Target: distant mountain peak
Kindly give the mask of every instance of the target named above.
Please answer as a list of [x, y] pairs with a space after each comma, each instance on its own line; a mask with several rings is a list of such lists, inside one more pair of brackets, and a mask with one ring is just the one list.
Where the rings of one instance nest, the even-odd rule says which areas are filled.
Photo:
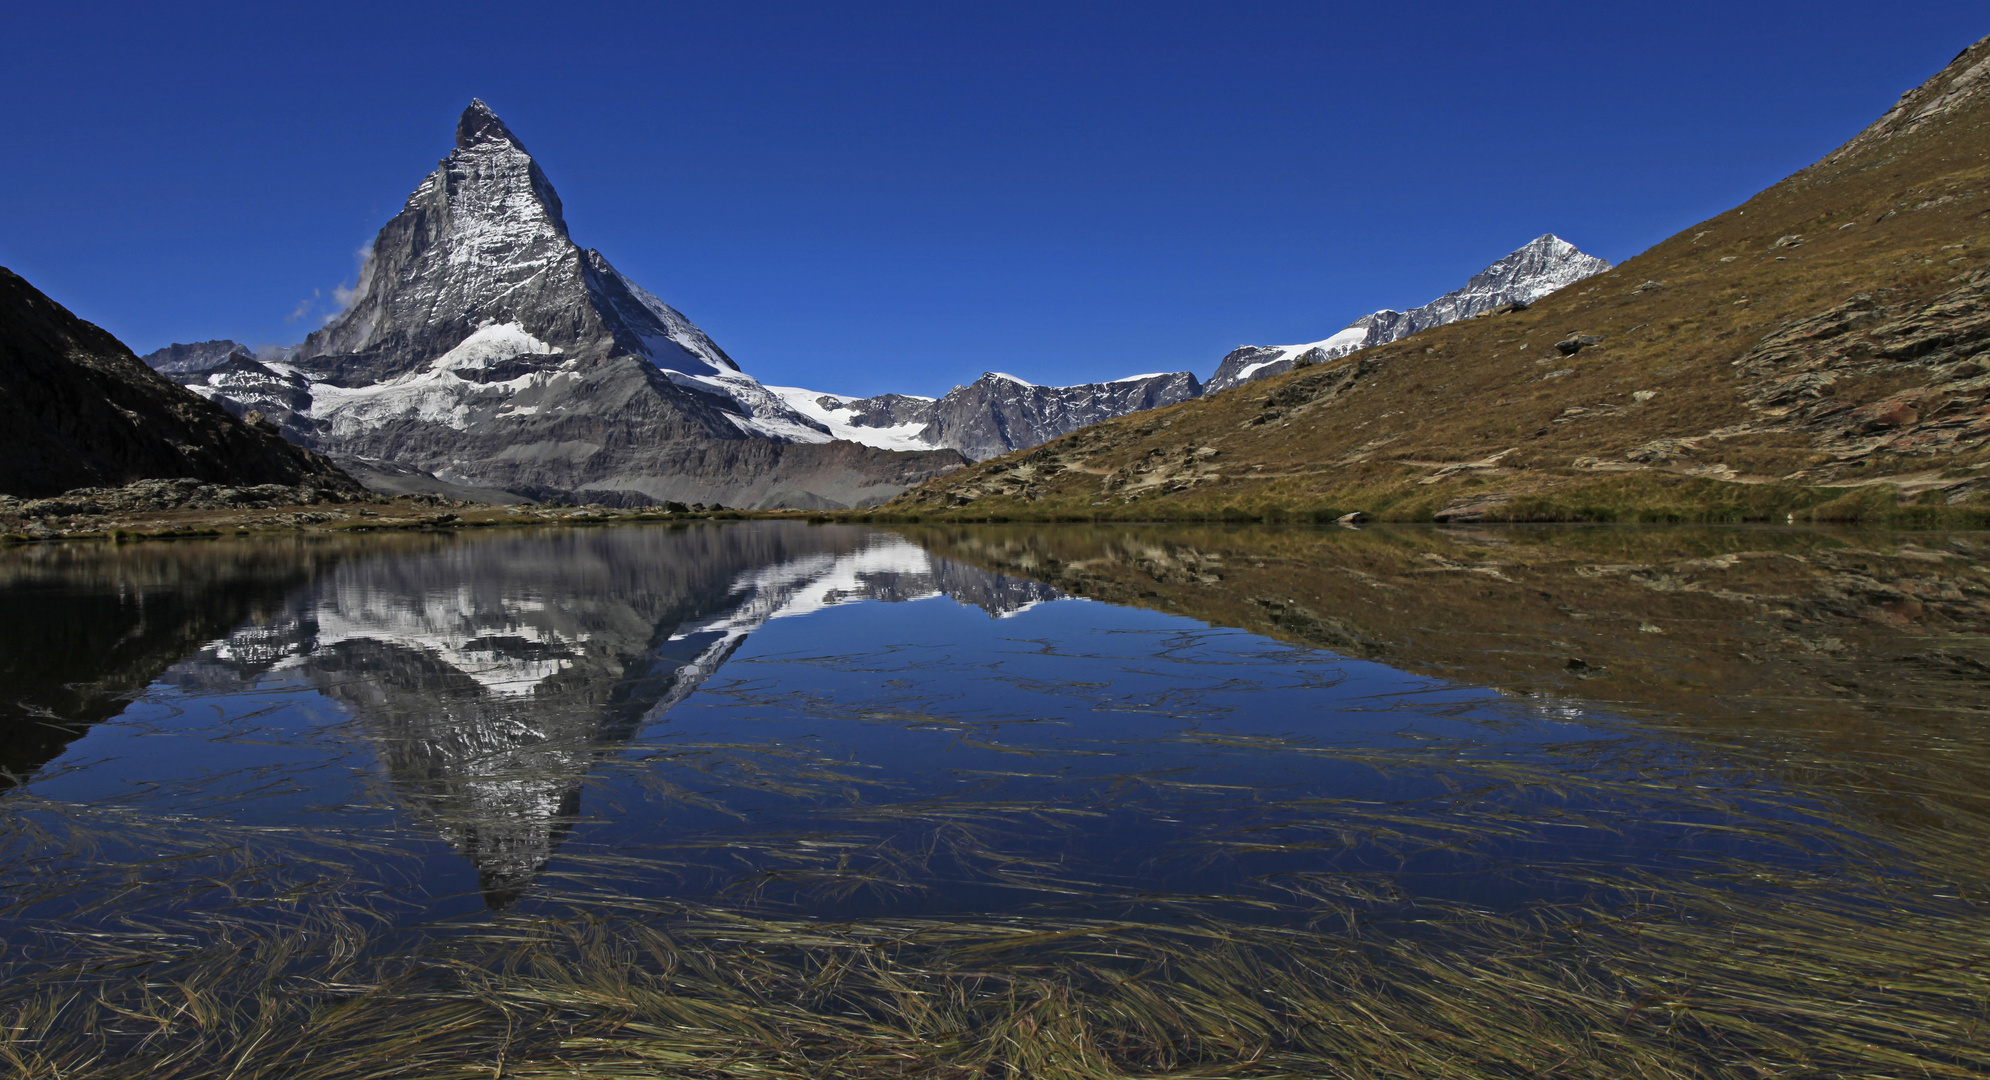
[[1284, 346], [1241, 346], [1225, 357], [1204, 387], [1210, 394], [1289, 370], [1303, 357], [1312, 363], [1333, 359], [1360, 349], [1397, 340], [1432, 327], [1479, 315], [1509, 303], [1529, 304], [1558, 289], [1613, 267], [1609, 262], [1584, 253], [1555, 234], [1545, 233], [1484, 268], [1462, 287], [1406, 312], [1387, 308], [1361, 317], [1330, 337], [1317, 342]]
[[468, 149], [483, 143], [503, 141], [509, 143], [521, 152], [526, 152], [522, 144], [498, 116], [480, 98], [473, 98], [460, 117], [456, 133], [456, 145], [458, 149]]

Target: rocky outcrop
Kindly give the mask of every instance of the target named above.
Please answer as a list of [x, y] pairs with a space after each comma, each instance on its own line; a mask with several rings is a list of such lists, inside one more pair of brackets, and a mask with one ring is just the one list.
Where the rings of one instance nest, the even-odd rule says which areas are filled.
[[1964, 50], [1936, 77], [1906, 92], [1888, 112], [1822, 161], [1814, 169], [1841, 164], [1875, 145], [1917, 132], [1932, 123], [1941, 122], [1961, 111], [1990, 98], [1990, 39], [1985, 39]]
[[418, 474], [460, 490], [493, 489], [516, 496], [610, 503], [696, 501], [738, 506], [845, 507], [875, 502], [963, 463], [960, 455], [942, 450], [904, 454], [870, 446], [834, 446], [829, 427], [795, 408], [751, 377], [682, 314], [622, 276], [600, 252], [573, 243], [554, 187], [520, 141], [487, 106], [476, 100], [459, 120], [455, 147], [378, 234], [361, 272], [351, 306], [287, 355], [258, 360], [233, 350], [214, 361], [199, 347], [175, 346], [186, 354], [176, 379], [232, 409], [261, 412], [301, 445], [375, 464], [378, 475]]
[[825, 410], [844, 413], [847, 418], [845, 422], [854, 427], [887, 428], [910, 424], [923, 425], [931, 421], [936, 404], [936, 399], [893, 393], [865, 398], [844, 400], [832, 395], [821, 395], [817, 401]]
[[1006, 374], [988, 373], [968, 386], [957, 387], [933, 404], [930, 419], [919, 437], [934, 445], [955, 448], [971, 460], [981, 460], [1042, 443], [1104, 420], [1201, 396], [1202, 388], [1191, 372], [1177, 372], [1136, 376], [1107, 382], [1052, 387], [1035, 385]]
[[[1862, 294], [1768, 334], [1732, 364], [1746, 381], [1745, 399], [1757, 418], [1745, 428], [1755, 434], [1791, 431], [1807, 433], [1816, 448], [1831, 455], [1829, 461], [1804, 475], [1830, 479], [1844, 466], [1881, 454], [1915, 457], [1952, 453], [1990, 444], [1990, 269], [1970, 273], [1928, 302], [1905, 302], [1883, 295]], [[1846, 385], [1885, 387], [1877, 397], [1837, 392]]]
[[272, 432], [247, 424], [147, 367], [111, 334], [76, 317], [12, 272], [0, 267], [0, 494], [38, 498], [84, 487], [117, 487], [143, 479], [188, 479], [216, 485], [306, 485], [326, 494], [357, 493], [359, 487], [326, 459], [295, 446]]
[[1384, 310], [1365, 316], [1324, 341], [1292, 346], [1242, 346], [1225, 356], [1206, 385], [1206, 393], [1216, 393], [1244, 383], [1289, 371], [1295, 366], [1335, 359], [1362, 348], [1395, 341], [1432, 327], [1526, 305], [1572, 283], [1611, 269], [1611, 263], [1583, 253], [1561, 238], [1547, 233], [1487, 267], [1460, 288], [1411, 311]]
[[148, 366], [168, 376], [194, 374], [209, 371], [235, 358], [255, 361], [255, 351], [241, 343], [223, 338], [205, 342], [174, 344], [145, 355], [140, 359]]
[[275, 484], [240, 486], [217, 485], [194, 480], [146, 480], [115, 488], [80, 488], [42, 499], [20, 499], [0, 494], [0, 518], [33, 518], [179, 510], [268, 509], [312, 504], [325, 498], [325, 490], [309, 485], [290, 486]]

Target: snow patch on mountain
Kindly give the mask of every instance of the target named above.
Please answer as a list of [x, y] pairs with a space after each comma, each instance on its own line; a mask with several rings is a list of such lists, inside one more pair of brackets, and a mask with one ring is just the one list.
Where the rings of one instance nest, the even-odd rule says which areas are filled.
[[556, 352], [548, 344], [526, 332], [516, 321], [481, 327], [430, 364], [433, 371], [477, 370], [488, 369], [493, 363], [525, 356], [544, 356]]
[[1320, 350], [1324, 359], [1342, 355], [1368, 344], [1369, 328], [1365, 326], [1352, 326], [1320, 341], [1297, 345], [1272, 347], [1275, 352], [1240, 366], [1233, 377], [1236, 382], [1250, 381], [1266, 368], [1282, 363], [1289, 367], [1289, 362], [1309, 352]]
[[823, 426], [833, 438], [891, 450], [934, 450], [934, 445], [919, 436], [926, 423], [922, 420], [887, 426], [866, 426], [851, 423], [852, 410], [845, 408], [830, 409], [821, 402], [825, 397], [846, 406], [867, 400], [849, 395], [828, 394], [803, 388], [768, 385], [765, 389], [779, 396], [789, 408]]
[[[392, 422], [406, 420], [437, 424], [459, 431], [469, 430], [473, 416], [481, 411], [495, 414], [502, 409], [504, 400], [525, 390], [544, 385], [575, 366], [571, 360], [555, 369], [529, 371], [510, 380], [481, 383], [464, 380], [455, 369], [436, 368], [361, 387], [343, 387], [319, 380], [311, 385], [312, 406], [306, 415], [320, 423], [331, 438], [348, 438], [372, 432]], [[514, 408], [505, 415], [530, 415]]]

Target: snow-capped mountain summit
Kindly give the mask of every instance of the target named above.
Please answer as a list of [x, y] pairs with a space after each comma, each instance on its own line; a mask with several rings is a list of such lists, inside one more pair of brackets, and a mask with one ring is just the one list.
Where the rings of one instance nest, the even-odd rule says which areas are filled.
[[1289, 370], [1302, 355], [1315, 362], [1337, 358], [1361, 348], [1399, 340], [1426, 329], [1479, 315], [1509, 303], [1530, 303], [1565, 286], [1610, 269], [1612, 264], [1584, 253], [1555, 235], [1546, 233], [1475, 274], [1465, 286], [1409, 311], [1382, 310], [1359, 319], [1325, 340], [1290, 346], [1242, 346], [1227, 355], [1204, 387], [1208, 394]]
[[640, 355], [661, 369], [694, 376], [737, 375], [740, 368], [713, 341], [678, 312], [625, 278], [595, 249], [580, 249], [570, 238], [558, 194], [520, 141], [481, 100], [473, 100], [458, 123], [456, 149], [412, 192], [403, 210], [382, 229], [370, 251], [347, 310], [307, 338], [296, 357], [307, 366], [319, 358], [334, 358], [336, 373], [349, 383], [356, 377], [376, 382], [407, 374], [456, 348], [486, 328], [517, 323], [520, 331], [487, 339], [480, 348], [486, 360], [554, 352], [581, 360], [622, 353]]
[[582, 249], [570, 238], [559, 196], [522, 143], [481, 100], [473, 100], [458, 122], [455, 150], [411, 193], [403, 210], [380, 231], [362, 269], [350, 307], [300, 345], [293, 362], [339, 386], [378, 384], [440, 366], [488, 373], [508, 367], [539, 366], [555, 356], [570, 364], [624, 355], [641, 357], [686, 388], [732, 399], [753, 433], [799, 441], [827, 441], [827, 432], [761, 389], [716, 343], [678, 312], [622, 275], [595, 249]]
[[535, 497], [627, 504], [675, 501], [820, 508], [872, 503], [962, 462], [950, 451], [904, 453], [836, 440], [829, 426], [798, 410], [749, 375], [686, 317], [618, 272], [598, 250], [580, 248], [570, 237], [559, 196], [520, 140], [481, 100], [475, 100], [458, 120], [455, 146], [381, 230], [367, 255], [348, 308], [282, 358], [251, 362], [237, 352], [226, 364], [174, 375], [188, 387], [239, 410], [255, 409], [278, 421], [293, 440], [342, 457], [422, 470], [447, 483]]

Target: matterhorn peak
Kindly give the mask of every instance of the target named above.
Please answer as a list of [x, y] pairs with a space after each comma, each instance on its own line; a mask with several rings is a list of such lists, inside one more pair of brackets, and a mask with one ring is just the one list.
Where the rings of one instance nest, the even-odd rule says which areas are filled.
[[563, 221], [559, 197], [537, 163], [484, 101], [474, 99], [460, 116], [455, 145], [374, 238], [348, 306], [282, 359], [266, 366], [217, 342], [200, 347], [200, 369], [184, 378], [241, 406], [252, 390], [257, 411], [280, 417], [289, 434], [348, 461], [385, 462], [396, 478], [413, 469], [417, 483], [499, 491], [526, 498], [642, 505], [675, 501], [824, 509], [874, 504], [963, 461], [952, 451], [908, 455], [846, 441], [744, 372], [691, 320], [618, 272], [599, 251], [576, 245]]
[[460, 149], [468, 149], [483, 143], [502, 141], [508, 142], [520, 151], [525, 152], [523, 145], [498, 116], [480, 98], [473, 98], [460, 117], [456, 133], [456, 146]]

